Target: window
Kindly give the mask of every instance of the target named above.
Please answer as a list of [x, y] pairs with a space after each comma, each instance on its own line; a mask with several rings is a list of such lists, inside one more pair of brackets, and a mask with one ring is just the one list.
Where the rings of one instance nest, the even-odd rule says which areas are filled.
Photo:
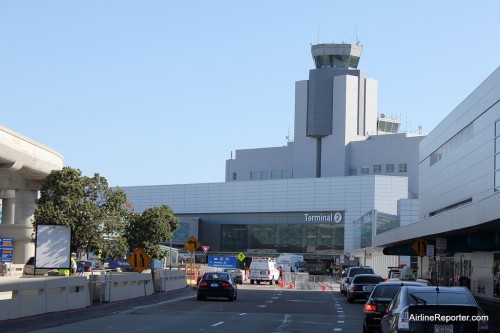
[[264, 180], [269, 179], [270, 179], [269, 175], [269, 171], [260, 171], [260, 179]]
[[400, 173], [404, 173], [407, 172], [407, 163], [400, 163], [399, 166], [399, 171]]
[[373, 172], [374, 174], [378, 174], [382, 173], [382, 166], [380, 165], [373, 165]]
[[357, 175], [357, 168], [355, 167], [351, 167], [350, 170], [350, 175], [352, 176]]
[[370, 172], [370, 167], [368, 166], [361, 166], [361, 174], [369, 174]]
[[237, 180], [237, 174], [238, 173], [234, 172], [232, 174], [232, 178], [233, 182], [235, 180]]
[[256, 180], [260, 179], [260, 172], [256, 171], [251, 171], [250, 175], [250, 179], [252, 180]]
[[271, 173], [271, 178], [274, 179], [280, 179], [281, 177], [281, 170], [272, 170]]
[[389, 173], [393, 173], [394, 171], [394, 164], [386, 164], [386, 172]]

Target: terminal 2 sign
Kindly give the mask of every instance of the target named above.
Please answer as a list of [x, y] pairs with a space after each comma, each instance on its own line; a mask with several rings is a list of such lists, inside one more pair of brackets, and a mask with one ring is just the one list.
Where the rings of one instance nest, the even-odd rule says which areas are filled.
[[304, 213], [304, 218], [305, 222], [319, 222], [342, 223], [344, 220], [344, 211], [334, 211], [332, 212], [316, 212]]

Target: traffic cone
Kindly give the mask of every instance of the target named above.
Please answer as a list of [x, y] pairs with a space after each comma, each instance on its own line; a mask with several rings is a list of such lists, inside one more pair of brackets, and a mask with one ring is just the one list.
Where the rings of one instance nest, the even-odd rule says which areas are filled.
[[326, 285], [327, 284], [323, 284], [322, 289], [323, 291], [327, 291], [328, 289]]
[[293, 289], [294, 287], [293, 283], [291, 282], [290, 281], [289, 288], [289, 289]]
[[283, 281], [280, 280], [279, 283], [279, 287], [284, 287], [284, 285]]

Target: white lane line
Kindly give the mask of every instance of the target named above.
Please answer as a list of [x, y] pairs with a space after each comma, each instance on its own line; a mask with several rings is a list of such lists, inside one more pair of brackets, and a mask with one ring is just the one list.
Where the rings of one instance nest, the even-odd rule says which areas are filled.
[[238, 315], [242, 316], [248, 314], [246, 313], [241, 313]]
[[267, 305], [258, 305], [257, 307], [263, 308], [267, 307]]
[[342, 328], [334, 328], [333, 331], [336, 332], [341, 332], [342, 330]]
[[224, 323], [225, 322], [219, 322], [210, 326], [215, 327], [220, 325]]
[[345, 321], [337, 321], [337, 323], [341, 324], [345, 323]]
[[168, 303], [175, 302], [181, 300], [192, 298], [196, 297], [194, 296], [189, 296], [187, 297], [183, 297], [170, 300], [165, 301], [152, 304], [148, 305], [133, 307], [133, 309], [140, 309], [145, 308], [152, 307]]
[[283, 321], [280, 326], [278, 326], [274, 332], [284, 332], [284, 329], [291, 323], [292, 317], [290, 314], [285, 314]]

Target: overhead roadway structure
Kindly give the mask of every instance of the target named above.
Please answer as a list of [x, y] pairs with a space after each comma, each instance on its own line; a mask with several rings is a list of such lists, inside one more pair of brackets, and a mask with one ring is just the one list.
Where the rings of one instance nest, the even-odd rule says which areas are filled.
[[33, 232], [32, 221], [36, 205], [37, 195], [43, 180], [52, 170], [60, 170], [63, 166], [63, 155], [52, 149], [0, 125], [0, 199], [2, 199], [2, 220], [0, 226], [0, 238], [14, 238], [14, 249], [13, 264], [23, 264], [26, 259], [34, 254], [34, 246], [30, 239]]

